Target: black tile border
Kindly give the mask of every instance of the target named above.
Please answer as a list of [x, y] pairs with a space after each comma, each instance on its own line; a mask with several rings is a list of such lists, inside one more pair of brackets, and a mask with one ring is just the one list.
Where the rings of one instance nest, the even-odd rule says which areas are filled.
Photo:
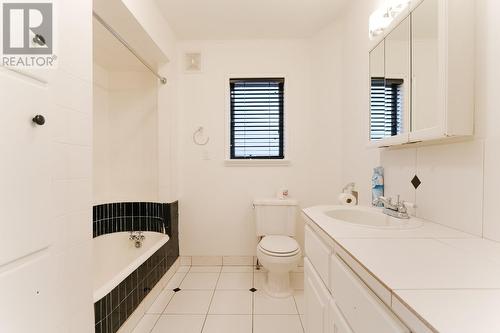
[[169, 235], [169, 214], [170, 204], [165, 203], [143, 202], [123, 202], [119, 203], [110, 203], [93, 206], [93, 238], [97, 237], [101, 235], [117, 232], [130, 231], [146, 231], [165, 232]]
[[[109, 293], [100, 300], [94, 303], [95, 327], [95, 333], [115, 333], [123, 324], [173, 264], [179, 256], [178, 217], [178, 202], [174, 202], [169, 204], [156, 204], [159, 210], [151, 212], [158, 214], [157, 217], [161, 214], [162, 222], [165, 227], [165, 231], [169, 236], [168, 242], [166, 243]], [[108, 206], [104, 209], [114, 208], [116, 204], [94, 206], [94, 228], [96, 223], [111, 219], [106, 215], [97, 215], [100, 219], [96, 221], [96, 207], [103, 206]], [[147, 220], [137, 220], [140, 228], [154, 225], [147, 223]], [[156, 230], [136, 229], [134, 230], [152, 231]], [[119, 229], [120, 225], [118, 222], [115, 229]], [[130, 208], [135, 206], [125, 205]]]

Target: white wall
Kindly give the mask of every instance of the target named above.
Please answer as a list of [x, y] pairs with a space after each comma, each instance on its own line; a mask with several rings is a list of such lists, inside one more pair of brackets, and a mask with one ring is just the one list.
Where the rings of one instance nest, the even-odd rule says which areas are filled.
[[[340, 136], [338, 86], [329, 76], [337, 74], [328, 67], [329, 63], [339, 61], [338, 45], [333, 42], [328, 50], [319, 47], [325, 40], [320, 36], [312, 41], [298, 40], [254, 41], [222, 41], [184, 42], [179, 45], [179, 144], [180, 225], [181, 255], [255, 255], [256, 245], [255, 227], [253, 222], [252, 199], [258, 197], [273, 197], [278, 188], [285, 186], [290, 190], [290, 195], [300, 201], [302, 206], [334, 201], [338, 191]], [[229, 77], [262, 76], [286, 76], [285, 104], [287, 147], [287, 157], [292, 163], [288, 166], [264, 166], [244, 167], [226, 166], [224, 162], [227, 152], [225, 135], [229, 125], [226, 118]], [[202, 72], [197, 74], [186, 74], [181, 67], [185, 52], [202, 52]], [[196, 146], [192, 140], [192, 134], [200, 126], [204, 126], [210, 141], [206, 147]]]
[[342, 114], [341, 118], [342, 128], [342, 154], [340, 159], [342, 174], [342, 183], [356, 182], [359, 191], [360, 203], [365, 205], [371, 203], [371, 184], [372, 168], [379, 164], [379, 151], [366, 148], [367, 139], [369, 103], [368, 98], [369, 80], [369, 55], [368, 22], [369, 16], [383, 1], [364, 0], [350, 3], [338, 24], [342, 24], [342, 62], [340, 69], [342, 73], [339, 78], [342, 82], [341, 94], [342, 98]]
[[169, 24], [162, 15], [156, 0], [121, 0], [141, 25], [170, 61], [172, 61], [175, 56], [176, 48], [176, 37]]
[[93, 162], [93, 198], [94, 204], [106, 202], [111, 195], [109, 192], [110, 188], [109, 170], [110, 166], [110, 144], [108, 136], [109, 126], [110, 121], [109, 116], [109, 77], [108, 73], [105, 69], [94, 62], [93, 65]]
[[[52, 169], [52, 218], [54, 234], [54, 243], [48, 250], [48, 262], [41, 270], [37, 270], [31, 277], [42, 281], [49, 276], [50, 304], [42, 304], [38, 311], [42, 314], [46, 308], [51, 313], [51, 332], [89, 333], [94, 330], [91, 269], [92, 211], [91, 207], [92, 197], [92, 27], [92, 1], [80, 1], [76, 2], [58, 1], [55, 19], [58, 23], [57, 35], [59, 42], [58, 58], [60, 67], [48, 71], [49, 77], [48, 91], [52, 105], [51, 116], [47, 118], [47, 125], [52, 133], [52, 153], [48, 158], [54, 163]], [[25, 321], [36, 327], [42, 327], [36, 320], [38, 313], [32, 314], [25, 312], [31, 299], [18, 299], [23, 306], [22, 313]], [[10, 285], [7, 287], [26, 290], [27, 281], [18, 277], [19, 286]], [[75, 36], [78, 36], [78, 47], [75, 47]]]
[[136, 72], [108, 71], [95, 63], [94, 70], [94, 88], [95, 92], [94, 107], [94, 204], [103, 203], [129, 201], [158, 201], [158, 130], [157, 93], [158, 83], [155, 77], [148, 72]]
[[167, 78], [168, 82], [166, 85], [159, 85], [158, 90], [158, 165], [159, 190], [158, 200], [162, 202], [172, 202], [178, 199], [178, 178], [177, 173], [178, 161], [177, 124], [177, 113], [178, 109], [177, 104], [178, 93], [177, 72], [177, 39], [169, 24], [164, 18], [161, 13], [156, 0], [122, 0], [123, 3], [134, 16], [155, 43], [162, 51], [168, 60], [166, 64], [159, 64], [158, 72]]
[[[498, 40], [500, 33], [500, 23], [494, 16], [500, 9], [500, 4], [493, 0], [476, 0], [477, 9], [476, 46], [476, 88], [475, 139], [467, 142], [397, 150], [375, 150], [365, 148], [365, 140], [366, 116], [368, 112], [368, 100], [364, 98], [368, 83], [368, 38], [367, 27], [369, 14], [378, 6], [379, 1], [364, 0], [352, 3], [343, 19], [343, 83], [342, 96], [343, 114], [342, 118], [343, 128], [342, 176], [343, 182], [356, 181], [360, 186], [362, 204], [370, 204], [370, 180], [372, 168], [380, 164], [385, 167], [386, 179], [386, 194], [390, 195], [401, 194], [404, 199], [417, 202], [417, 215], [471, 233], [500, 241], [500, 214], [496, 208], [500, 192], [499, 159], [500, 140], [498, 132], [500, 118], [495, 101], [500, 85], [498, 81], [500, 66], [496, 60], [500, 55]], [[423, 183], [416, 191], [411, 185], [410, 181], [416, 172]]]
[[[55, 326], [52, 332], [88, 333], [94, 329], [92, 294], [91, 263], [91, 248], [92, 230], [91, 221], [92, 181], [91, 177], [92, 167], [92, 12], [92, 1], [85, 0], [76, 2], [58, 1], [58, 27], [57, 31], [59, 40], [59, 68], [53, 71], [49, 89], [54, 105], [54, 119], [50, 120], [53, 127], [53, 153], [56, 162], [53, 169], [53, 186], [55, 242], [50, 251], [55, 263], [56, 279], [52, 281], [54, 293], [54, 304], [47, 305], [55, 315]], [[75, 36], [78, 36], [78, 47], [75, 47]], [[36, 272], [40, 277], [44, 272]]]

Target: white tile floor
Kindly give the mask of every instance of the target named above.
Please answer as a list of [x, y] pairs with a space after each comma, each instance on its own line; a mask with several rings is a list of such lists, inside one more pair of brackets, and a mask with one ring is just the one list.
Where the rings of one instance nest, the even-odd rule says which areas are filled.
[[[294, 290], [294, 296], [284, 299], [276, 299], [268, 297], [261, 289], [266, 274], [254, 270], [253, 266], [181, 266], [152, 305], [133, 332], [134, 333], [266, 333], [303, 333], [303, 326], [301, 321], [303, 317], [303, 272], [292, 273], [291, 279]], [[252, 287], [258, 289], [254, 294], [248, 290]], [[177, 292], [172, 291], [178, 287], [182, 289]]]

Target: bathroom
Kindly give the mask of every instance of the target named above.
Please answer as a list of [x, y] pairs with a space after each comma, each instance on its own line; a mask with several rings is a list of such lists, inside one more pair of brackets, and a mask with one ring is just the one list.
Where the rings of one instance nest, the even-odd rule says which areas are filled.
[[29, 2], [2, 1], [2, 64], [0, 72], [3, 112], [1, 185], [3, 238], [0, 253], [0, 333], [224, 333], [285, 333], [500, 332], [500, 213], [495, 208], [500, 193], [498, 115], [496, 104], [500, 73], [500, 2], [493, 0], [278, 0], [274, 1], [184, 0], [44, 0]]

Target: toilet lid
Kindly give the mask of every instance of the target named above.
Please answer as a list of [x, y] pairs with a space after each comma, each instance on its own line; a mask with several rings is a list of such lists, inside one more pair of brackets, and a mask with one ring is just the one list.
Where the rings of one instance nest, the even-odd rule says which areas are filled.
[[272, 236], [266, 236], [260, 241], [259, 246], [264, 250], [271, 253], [282, 254], [288, 254], [296, 252], [301, 249], [296, 241], [296, 240], [290, 237], [286, 236], [270, 235]]

